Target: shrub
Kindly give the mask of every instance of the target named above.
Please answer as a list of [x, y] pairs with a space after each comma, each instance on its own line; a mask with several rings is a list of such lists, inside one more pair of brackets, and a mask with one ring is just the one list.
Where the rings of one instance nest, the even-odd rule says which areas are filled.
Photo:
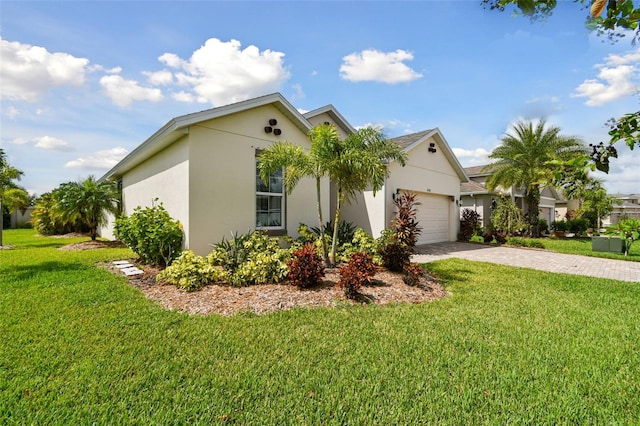
[[576, 219], [571, 219], [567, 221], [567, 230], [572, 233], [579, 235], [584, 234], [589, 227], [589, 223], [588, 219], [582, 218], [574, 218]]
[[498, 244], [504, 244], [506, 241], [506, 235], [501, 232], [497, 231], [491, 231], [493, 232], [485, 233], [483, 237], [485, 243], [491, 243], [495, 241]]
[[473, 235], [475, 236], [471, 237], [470, 242], [477, 242], [481, 243], [485, 242], [484, 239], [484, 237], [479, 235]]
[[377, 268], [374, 264], [371, 256], [363, 252], [352, 254], [348, 263], [344, 266], [340, 268], [340, 279], [337, 285], [342, 288], [344, 293], [347, 298], [355, 298], [359, 293], [362, 286], [370, 283], [375, 275]]
[[556, 220], [551, 223], [551, 228], [554, 232], [555, 231], [563, 232], [567, 230], [567, 222], [563, 220]]
[[639, 240], [640, 240], [640, 219], [629, 218], [621, 219], [618, 224], [612, 226], [608, 229], [607, 233], [612, 234], [616, 234], [625, 240], [625, 256], [627, 256], [632, 244]]
[[538, 230], [540, 234], [542, 234], [548, 231], [548, 225], [547, 220], [543, 218], [539, 218], [538, 223]]
[[411, 263], [405, 267], [402, 278], [404, 283], [410, 286], [416, 286], [420, 284], [420, 279], [426, 274], [423, 268], [417, 264]]
[[180, 254], [183, 237], [182, 225], [177, 221], [171, 218], [161, 203], [150, 207], [143, 208], [139, 206], [135, 208], [130, 217], [121, 217], [115, 221], [114, 235], [138, 255], [143, 263], [159, 266], [168, 266]]
[[291, 259], [286, 263], [289, 269], [288, 276], [294, 286], [301, 288], [311, 287], [318, 284], [323, 276], [324, 278], [323, 262], [321, 258], [318, 254], [313, 244], [308, 243], [300, 249], [293, 251]]
[[226, 271], [229, 284], [238, 286], [279, 282], [285, 279], [289, 270], [286, 263], [290, 257], [290, 251], [281, 247], [278, 238], [272, 238], [262, 231], [255, 231], [248, 234], [240, 235], [235, 234], [232, 239], [228, 241], [224, 239], [219, 243], [215, 244], [214, 248], [207, 258], [211, 264], [222, 267]]
[[380, 241], [376, 240], [369, 234], [361, 228], [357, 228], [354, 234], [352, 241], [343, 245], [340, 250], [341, 254], [339, 260], [343, 262], [348, 262], [352, 254], [359, 252], [364, 252], [372, 257], [374, 264], [379, 266], [383, 265], [383, 260], [381, 255], [379, 254], [380, 250]]
[[492, 229], [500, 231], [501, 233], [512, 234], [521, 233], [527, 226], [526, 222], [522, 215], [521, 209], [508, 197], [501, 197], [497, 205], [493, 210], [491, 216], [491, 221]]
[[473, 210], [467, 208], [462, 211], [462, 218], [460, 222], [461, 228], [460, 234], [462, 241], [468, 241], [475, 235], [481, 232], [480, 223], [480, 214]]
[[417, 212], [415, 207], [420, 204], [416, 202], [416, 194], [409, 192], [405, 192], [394, 200], [394, 204], [397, 210], [396, 215], [393, 221], [390, 234], [388, 234], [381, 253], [384, 266], [391, 271], [401, 272], [409, 262], [421, 230], [416, 219]]
[[172, 264], [158, 274], [156, 278], [157, 282], [165, 281], [187, 291], [194, 291], [209, 283], [224, 281], [226, 278], [224, 271], [220, 268], [213, 265], [204, 257], [195, 255], [193, 251], [186, 250], [181, 253], [179, 257], [172, 262]]
[[[356, 229], [356, 227], [353, 223], [342, 220], [338, 224], [338, 231], [337, 235], [338, 245], [342, 245], [350, 242], [353, 240]], [[330, 240], [333, 236], [333, 224], [331, 220], [325, 224], [324, 231], [325, 236]], [[319, 238], [322, 230], [318, 227], [313, 227], [309, 229], [316, 235], [316, 238]]]
[[506, 243], [510, 245], [515, 246], [533, 248], [539, 248], [544, 249], [544, 245], [541, 241], [533, 239], [518, 237], [506, 237]]

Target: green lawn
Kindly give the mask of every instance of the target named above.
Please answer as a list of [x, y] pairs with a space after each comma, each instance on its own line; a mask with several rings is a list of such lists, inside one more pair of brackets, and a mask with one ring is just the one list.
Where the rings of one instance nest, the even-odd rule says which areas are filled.
[[0, 424], [253, 424], [258, 425], [321, 424], [638, 424], [640, 412], [640, 284], [547, 273], [453, 259], [431, 263], [428, 268], [440, 276], [452, 297], [422, 305], [370, 306], [288, 311], [262, 316], [191, 316], [164, 310], [127, 285], [125, 279], [93, 266], [94, 262], [132, 256], [127, 249], [72, 252], [55, 249], [72, 241], [32, 236], [32, 231], [10, 230], [4, 233], [5, 242], [19, 248], [0, 251]]
[[592, 251], [592, 243], [590, 238], [571, 238], [561, 239], [541, 238], [537, 241], [541, 241], [545, 248], [546, 249], [561, 253], [576, 254], [597, 257], [633, 261], [640, 261], [640, 242], [636, 242], [632, 245], [628, 257], [621, 253], [597, 252]]

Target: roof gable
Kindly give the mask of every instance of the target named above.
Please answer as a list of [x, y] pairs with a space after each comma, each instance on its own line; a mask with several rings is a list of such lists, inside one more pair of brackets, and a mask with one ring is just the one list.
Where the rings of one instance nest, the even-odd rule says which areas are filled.
[[427, 140], [432, 137], [436, 139], [445, 156], [458, 175], [461, 182], [468, 182], [469, 180], [464, 170], [450, 147], [450, 146], [438, 128], [431, 129], [390, 139], [399, 145], [407, 153]]
[[335, 108], [333, 105], [330, 104], [325, 106], [308, 112], [303, 114], [306, 119], [310, 119], [314, 117], [319, 115], [326, 114], [331, 117], [334, 122], [339, 124], [342, 129], [348, 134], [356, 132], [355, 130], [339, 112]]
[[272, 105], [280, 111], [304, 133], [308, 133], [312, 126], [302, 114], [295, 108], [279, 93], [271, 94], [231, 104], [173, 118], [130, 153], [104, 175], [100, 179], [100, 181], [120, 176], [189, 133], [189, 127], [195, 124], [267, 105]]

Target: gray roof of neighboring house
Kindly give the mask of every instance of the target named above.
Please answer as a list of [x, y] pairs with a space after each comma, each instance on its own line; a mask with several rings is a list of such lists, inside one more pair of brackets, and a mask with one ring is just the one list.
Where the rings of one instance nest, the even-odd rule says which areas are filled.
[[473, 177], [489, 175], [490, 171], [483, 170], [488, 166], [486, 165], [480, 165], [482, 166], [478, 166], [468, 167], [464, 168], [465, 172], [469, 177]]
[[485, 187], [478, 183], [474, 181], [468, 181], [470, 182], [460, 183], [460, 191], [461, 195], [482, 194], [486, 194], [491, 193]]

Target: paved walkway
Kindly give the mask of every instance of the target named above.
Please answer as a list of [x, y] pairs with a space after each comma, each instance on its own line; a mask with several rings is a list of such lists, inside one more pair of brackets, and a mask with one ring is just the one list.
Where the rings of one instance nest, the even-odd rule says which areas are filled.
[[411, 260], [415, 262], [424, 263], [452, 257], [534, 269], [552, 272], [572, 274], [634, 282], [640, 282], [640, 262], [634, 262], [558, 253], [548, 251], [458, 242], [447, 242], [416, 246], [416, 253]]

